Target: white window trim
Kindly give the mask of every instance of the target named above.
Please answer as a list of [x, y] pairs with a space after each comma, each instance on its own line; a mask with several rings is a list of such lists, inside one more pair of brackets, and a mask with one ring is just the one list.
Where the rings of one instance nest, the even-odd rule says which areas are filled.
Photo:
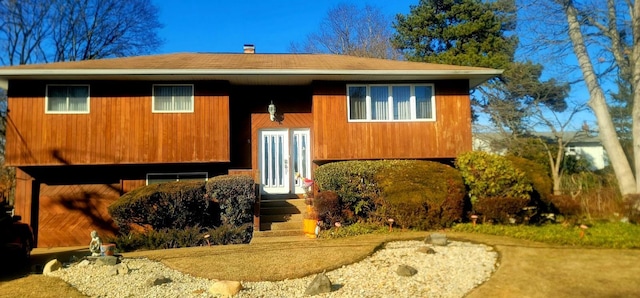
[[[146, 176], [146, 185], [149, 185], [149, 176], [158, 175], [177, 175], [175, 176], [184, 175], [204, 175], [205, 177], [204, 182], [208, 181], [208, 172], [170, 172], [168, 173], [147, 173]], [[179, 178], [175, 180], [180, 182]]]
[[[405, 84], [401, 83], [399, 84], [349, 84], [346, 86], [347, 92], [347, 98], [346, 102], [347, 108], [347, 118], [348, 122], [435, 122], [437, 117], [435, 99], [435, 87], [433, 83]], [[393, 119], [393, 102], [392, 87], [396, 86], [410, 86], [410, 109], [411, 119]], [[372, 119], [372, 111], [371, 88], [374, 86], [386, 86], [389, 88], [388, 105], [388, 119], [382, 120]], [[352, 87], [366, 87], [366, 101], [365, 105], [366, 111], [366, 119], [351, 119], [350, 107], [349, 88]], [[431, 96], [432, 118], [424, 119], [417, 119], [416, 104], [415, 87], [419, 87], [422, 86], [426, 86], [431, 87], [432, 92]]]
[[[195, 89], [194, 84], [153, 84], [152, 87], [152, 113], [193, 113], [194, 111], [195, 102], [194, 97]], [[190, 86], [192, 91], [191, 96], [191, 109], [187, 110], [156, 110], [155, 105], [155, 87], [158, 86]]]
[[[47, 84], [45, 90], [45, 114], [89, 114], [90, 112], [90, 99], [91, 95], [90, 86], [89, 84]], [[85, 111], [49, 111], [48, 107], [49, 93], [49, 86], [53, 86], [76, 87], [81, 87], [86, 86], [87, 88], [88, 93], [87, 98], [87, 110]], [[67, 100], [67, 105], [68, 103], [68, 98]]]

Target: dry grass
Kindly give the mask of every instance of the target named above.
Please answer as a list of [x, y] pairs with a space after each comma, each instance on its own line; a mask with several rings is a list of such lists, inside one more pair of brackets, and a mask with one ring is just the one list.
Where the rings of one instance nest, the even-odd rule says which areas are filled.
[[52, 298], [67, 297], [71, 298], [80, 297], [87, 297], [60, 279], [33, 274], [9, 280], [0, 281], [0, 297], [25, 297]]
[[273, 281], [301, 277], [327, 270], [331, 270], [363, 259], [371, 254], [385, 242], [401, 239], [424, 239], [427, 233], [398, 233], [381, 236], [377, 235], [364, 235], [350, 238], [332, 239], [323, 239], [278, 243], [255, 243], [247, 245], [218, 246], [214, 247], [197, 247], [164, 251], [149, 251], [126, 253], [124, 257], [144, 257], [160, 261], [170, 267], [183, 272], [187, 272], [192, 275], [210, 279], [224, 279], [250, 281]]
[[[500, 266], [491, 279], [470, 293], [467, 297], [640, 297], [640, 285], [637, 281], [640, 274], [640, 250], [570, 248], [498, 236], [460, 233], [447, 233], [450, 238], [489, 244], [501, 253]], [[360, 260], [370, 254], [387, 241], [417, 239], [423, 239], [428, 233], [393, 233], [386, 235], [367, 235], [343, 239], [278, 242], [263, 242], [247, 245], [204, 247], [126, 253], [125, 257], [146, 257], [160, 261], [171, 267], [196, 276], [241, 280], [278, 280], [303, 276], [335, 268]], [[0, 281], [0, 297], [83, 297], [80, 293], [59, 280], [38, 275], [28, 275]]]

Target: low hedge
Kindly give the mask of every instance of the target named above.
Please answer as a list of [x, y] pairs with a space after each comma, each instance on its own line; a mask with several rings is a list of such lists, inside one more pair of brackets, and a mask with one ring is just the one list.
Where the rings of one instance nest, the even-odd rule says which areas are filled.
[[205, 196], [205, 182], [172, 182], [148, 185], [136, 189], [126, 193], [108, 207], [109, 213], [124, 234], [136, 226], [155, 230], [166, 229], [180, 229], [193, 226], [212, 227], [220, 224], [220, 213], [218, 205]]

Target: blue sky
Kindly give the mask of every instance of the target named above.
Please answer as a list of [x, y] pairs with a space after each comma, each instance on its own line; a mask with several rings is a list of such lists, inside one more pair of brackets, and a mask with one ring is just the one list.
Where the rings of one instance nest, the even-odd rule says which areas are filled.
[[261, 1], [249, 0], [242, 1], [230, 0], [152, 0], [159, 8], [160, 21], [164, 26], [159, 35], [166, 41], [159, 51], [161, 53], [186, 52], [241, 52], [243, 44], [255, 44], [257, 53], [287, 53], [291, 42], [303, 42], [309, 33], [316, 32], [327, 11], [340, 3], [351, 3], [361, 6], [368, 4], [379, 8], [391, 18], [398, 13], [408, 14], [411, 5], [416, 5], [419, 0], [378, 0], [356, 1], [334, 0], [289, 0], [279, 1], [265, 0]]
[[[303, 42], [308, 34], [318, 31], [321, 21], [326, 17], [328, 10], [341, 3], [351, 3], [361, 6], [367, 4], [377, 7], [392, 20], [397, 13], [408, 14], [412, 5], [417, 5], [420, 0], [284, 0], [280, 1], [270, 0], [257, 1], [253, 0], [238, 1], [232, 0], [152, 0], [159, 9], [160, 22], [165, 26], [160, 30], [160, 37], [165, 40], [158, 53], [197, 52], [240, 53], [244, 44], [255, 44], [257, 53], [288, 53], [291, 42]], [[573, 86], [570, 98], [583, 102], [586, 98], [583, 86]], [[592, 116], [587, 113], [574, 122], [579, 126], [583, 120], [593, 121]]]

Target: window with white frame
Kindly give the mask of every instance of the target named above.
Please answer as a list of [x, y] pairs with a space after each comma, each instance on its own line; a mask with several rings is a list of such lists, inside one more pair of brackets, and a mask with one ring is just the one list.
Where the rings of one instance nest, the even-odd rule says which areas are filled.
[[89, 113], [89, 85], [46, 85], [45, 109], [46, 113]]
[[152, 105], [153, 112], [193, 112], [194, 106], [193, 85], [167, 85], [157, 84], [153, 86], [153, 94]]
[[183, 173], [148, 173], [146, 176], [146, 184], [148, 185], [167, 182], [184, 181], [208, 181], [208, 172], [185, 172]]
[[373, 85], [348, 85], [347, 90], [348, 112], [349, 121], [404, 121], [435, 120], [435, 106], [434, 89], [433, 84], [414, 84], [380, 85], [377, 84]]

